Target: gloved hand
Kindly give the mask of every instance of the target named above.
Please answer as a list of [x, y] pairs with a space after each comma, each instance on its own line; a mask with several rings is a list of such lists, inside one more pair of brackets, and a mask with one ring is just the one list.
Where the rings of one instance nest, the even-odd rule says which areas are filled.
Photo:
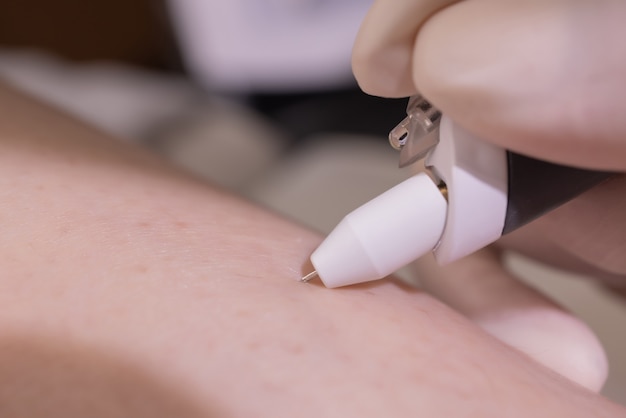
[[[460, 125], [487, 140], [511, 150], [545, 160], [581, 167], [620, 171], [626, 171], [626, 44], [626, 2], [619, 0], [467, 0], [376, 0], [362, 26], [353, 51], [353, 70], [360, 85], [369, 94], [391, 97], [409, 96], [418, 91]], [[555, 370], [592, 389], [599, 389], [606, 376], [606, 364], [600, 347], [585, 326], [533, 290], [515, 280], [501, 265], [498, 250], [487, 249], [449, 266], [437, 267], [427, 258], [417, 263], [424, 287], [508, 343], [524, 351]], [[498, 246], [513, 249], [556, 266], [595, 277], [619, 291], [626, 287], [626, 178], [620, 176], [597, 187], [546, 216], [502, 239]]]

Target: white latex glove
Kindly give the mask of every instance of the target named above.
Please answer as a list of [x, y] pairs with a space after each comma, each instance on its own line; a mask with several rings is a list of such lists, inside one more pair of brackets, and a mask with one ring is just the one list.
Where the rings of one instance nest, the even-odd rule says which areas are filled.
[[[470, 131], [505, 148], [546, 160], [577, 166], [622, 171], [626, 170], [626, 44], [626, 2], [621, 0], [468, 0], [457, 2], [446, 0], [377, 0], [362, 25], [353, 53], [353, 70], [362, 88], [368, 93], [391, 97], [407, 96], [419, 91], [446, 114]], [[606, 364], [597, 342], [581, 323], [509, 275], [499, 264], [499, 259], [487, 250], [443, 268], [436, 267], [429, 259], [417, 263], [426, 288], [500, 338], [568, 377], [592, 389], [599, 389], [606, 375]], [[598, 187], [528, 226], [504, 238], [500, 244], [561, 267], [595, 276], [613, 287], [626, 287], [626, 179], [621, 176]]]
[[571, 165], [625, 171], [626, 167], [626, 123], [624, 119], [626, 88], [626, 2], [618, 0], [469, 0], [458, 2], [447, 0], [377, 0], [362, 25], [353, 51], [353, 71], [365, 92], [381, 96], [404, 97], [418, 90], [458, 123], [483, 137], [518, 152]]

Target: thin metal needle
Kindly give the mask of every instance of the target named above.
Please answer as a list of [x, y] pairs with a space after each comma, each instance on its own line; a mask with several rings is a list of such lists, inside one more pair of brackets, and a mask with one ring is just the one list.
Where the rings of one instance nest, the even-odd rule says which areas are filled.
[[315, 270], [301, 278], [300, 281], [304, 283], [308, 282], [318, 276], [318, 274], [316, 270]]

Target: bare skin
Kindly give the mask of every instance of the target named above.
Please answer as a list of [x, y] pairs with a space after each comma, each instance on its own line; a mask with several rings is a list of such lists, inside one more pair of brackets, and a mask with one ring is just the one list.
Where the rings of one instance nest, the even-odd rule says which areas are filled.
[[624, 409], [565, 379], [504, 344], [430, 296], [392, 281], [332, 291], [315, 284], [304, 285], [295, 281], [307, 269], [306, 258], [321, 238], [316, 234], [178, 172], [140, 150], [130, 149], [5, 87], [0, 87], [0, 178], [2, 182], [0, 252], [3, 267], [0, 282], [0, 411], [2, 417], [172, 417], [249, 417], [253, 416], [346, 417], [353, 416], [556, 417], [625, 416]]

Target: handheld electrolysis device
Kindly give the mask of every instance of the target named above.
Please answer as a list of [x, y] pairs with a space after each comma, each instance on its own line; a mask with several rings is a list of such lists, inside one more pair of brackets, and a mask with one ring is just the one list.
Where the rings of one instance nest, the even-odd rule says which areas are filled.
[[407, 117], [388, 135], [392, 146], [400, 151], [400, 166], [402, 167], [423, 159], [427, 172], [415, 175], [363, 205], [346, 216], [311, 255], [311, 262], [316, 271], [302, 278], [305, 283], [318, 275], [326, 287], [332, 288], [383, 278], [432, 250], [439, 264], [445, 264], [470, 254], [497, 240], [501, 236], [516, 229], [573, 198], [610, 177], [613, 173], [581, 169], [541, 161], [505, 150], [482, 140], [460, 127], [444, 116], [420, 95], [411, 97], [407, 109]]

